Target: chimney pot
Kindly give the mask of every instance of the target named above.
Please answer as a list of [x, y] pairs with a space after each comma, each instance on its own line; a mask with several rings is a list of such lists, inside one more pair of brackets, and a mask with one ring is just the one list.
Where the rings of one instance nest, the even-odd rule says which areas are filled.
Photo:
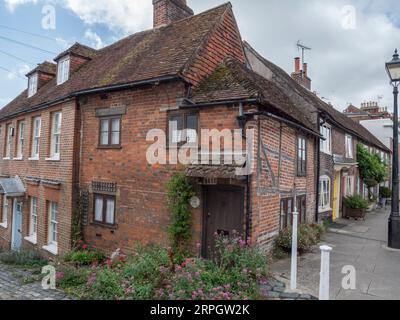
[[295, 60], [295, 73], [299, 73], [300, 71], [300, 57], [296, 57]]
[[303, 72], [305, 77], [309, 76], [308, 75], [308, 65], [309, 64], [305, 63], [303, 65]]

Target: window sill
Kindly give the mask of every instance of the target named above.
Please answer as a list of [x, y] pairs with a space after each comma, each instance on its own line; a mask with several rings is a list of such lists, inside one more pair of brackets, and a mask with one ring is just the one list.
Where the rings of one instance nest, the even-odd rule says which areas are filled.
[[122, 146], [98, 146], [97, 149], [111, 150], [115, 149], [116, 150], [121, 150], [122, 148]]
[[60, 156], [53, 156], [55, 157], [45, 158], [45, 161], [50, 161], [59, 162], [60, 160]]
[[46, 246], [41, 247], [43, 248], [42, 249], [54, 255], [58, 255], [58, 248], [56, 244], [50, 244]]
[[33, 236], [26, 237], [23, 239], [31, 243], [32, 244], [36, 245], [37, 243], [37, 235], [31, 235]]
[[23, 161], [23, 157], [19, 157], [17, 158], [12, 159], [15, 161]]
[[333, 209], [329, 207], [330, 208], [319, 208], [318, 212], [321, 213], [325, 213], [331, 211], [333, 211]]
[[11, 160], [11, 158], [9, 157], [4, 157], [3, 160]]
[[99, 222], [95, 222], [95, 221], [91, 223], [91, 225], [105, 228], [112, 230], [116, 230], [117, 229], [117, 225], [112, 225]]
[[8, 223], [6, 222], [4, 223], [0, 223], [0, 227], [4, 229], [7, 229], [8, 227]]
[[30, 161], [39, 161], [39, 157], [32, 157], [27, 159]]

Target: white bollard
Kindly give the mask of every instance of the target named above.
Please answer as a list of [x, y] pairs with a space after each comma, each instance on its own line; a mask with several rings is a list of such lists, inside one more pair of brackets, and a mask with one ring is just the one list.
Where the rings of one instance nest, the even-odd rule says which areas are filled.
[[292, 246], [291, 265], [291, 283], [290, 281], [291, 290], [296, 290], [297, 288], [297, 266], [298, 238], [298, 213], [296, 208], [295, 212], [292, 213], [293, 217], [293, 224], [292, 231], [293, 229], [292, 238]]
[[322, 246], [320, 247], [321, 253], [321, 264], [320, 279], [319, 300], [323, 300], [325, 301], [330, 300], [330, 254], [332, 250], [332, 248], [328, 246]]

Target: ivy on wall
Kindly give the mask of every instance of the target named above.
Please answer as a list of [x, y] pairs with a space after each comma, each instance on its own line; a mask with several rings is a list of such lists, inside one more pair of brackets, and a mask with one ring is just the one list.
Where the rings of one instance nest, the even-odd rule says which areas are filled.
[[191, 238], [192, 216], [189, 203], [190, 200], [195, 194], [194, 188], [190, 180], [183, 174], [179, 173], [174, 175], [167, 184], [167, 194], [169, 207], [172, 215], [171, 220], [171, 224], [169, 228], [169, 233], [171, 238], [173, 249], [181, 253], [188, 249], [188, 245]]

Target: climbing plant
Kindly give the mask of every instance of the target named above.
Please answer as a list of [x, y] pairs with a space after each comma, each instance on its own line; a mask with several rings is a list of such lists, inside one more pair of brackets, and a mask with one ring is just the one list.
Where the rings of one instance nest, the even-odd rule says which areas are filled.
[[77, 199], [77, 202], [73, 212], [71, 230], [72, 245], [74, 249], [78, 243], [81, 240], [83, 240], [83, 236], [82, 215], [82, 203], [80, 195]]
[[360, 175], [368, 189], [369, 196], [370, 200], [372, 197], [371, 188], [372, 188], [385, 181], [387, 177], [387, 164], [383, 163], [377, 154], [372, 154], [362, 145], [358, 143], [357, 150], [357, 158]]
[[192, 214], [189, 205], [190, 200], [195, 194], [193, 186], [190, 180], [184, 174], [175, 174], [170, 180], [167, 185], [167, 194], [169, 206], [172, 215], [171, 220], [171, 224], [169, 228], [169, 231], [172, 242], [173, 248], [180, 253], [185, 251], [191, 238]]

